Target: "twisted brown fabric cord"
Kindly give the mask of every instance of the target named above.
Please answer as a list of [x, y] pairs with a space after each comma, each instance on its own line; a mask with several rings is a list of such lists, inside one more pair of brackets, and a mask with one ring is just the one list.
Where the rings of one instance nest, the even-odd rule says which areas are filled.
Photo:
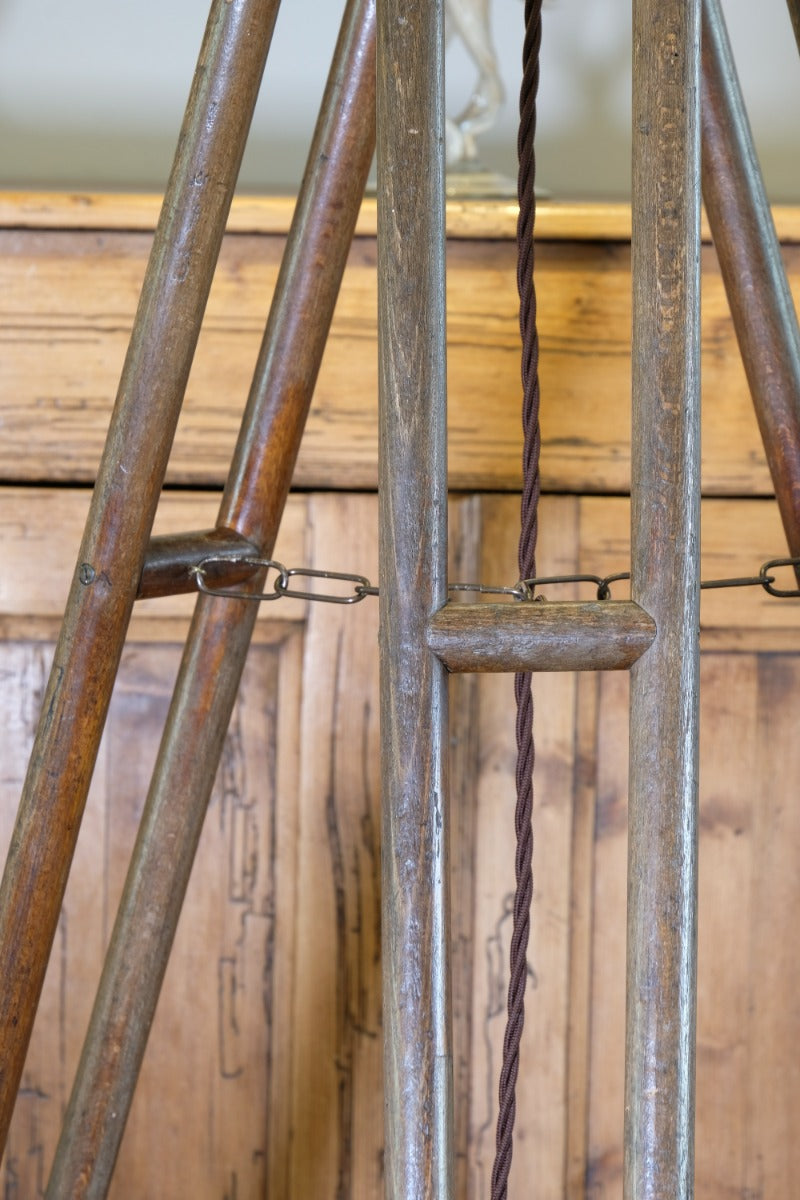
[[[526, 0], [522, 79], [520, 105], [518, 197], [520, 206], [517, 234], [523, 397], [523, 484], [519, 554], [520, 579], [534, 577], [540, 489], [539, 459], [540, 453], [538, 356], [539, 346], [536, 324], [536, 297], [533, 279], [533, 251], [535, 158], [533, 146], [536, 121], [536, 96], [538, 87], [542, 0]], [[524, 1000], [532, 891], [532, 823], [534, 746], [532, 733], [533, 707], [530, 672], [515, 675], [517, 759], [516, 849], [516, 889], [510, 957], [508, 1013], [499, 1086], [499, 1110], [496, 1135], [496, 1155], [492, 1174], [491, 1200], [506, 1200], [512, 1153], [520, 1043], [524, 1021]]]

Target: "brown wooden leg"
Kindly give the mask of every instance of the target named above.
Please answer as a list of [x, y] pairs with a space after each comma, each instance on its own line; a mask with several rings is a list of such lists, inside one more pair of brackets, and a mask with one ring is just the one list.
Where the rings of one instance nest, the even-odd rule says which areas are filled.
[[667, 5], [658, 0], [637, 0], [634, 5], [633, 192], [633, 330], [632, 599], [654, 617], [658, 631], [653, 645], [631, 668], [627, 998], [624, 1195], [629, 1200], [675, 1200], [693, 1195], [694, 1151], [694, 1059], [696, 980], [697, 730], [699, 610], [699, 146], [699, 0]]
[[754, 146], [719, 1], [702, 0], [702, 186], [708, 217], [791, 556], [800, 556], [800, 330]]
[[444, 1200], [452, 1195], [452, 1083], [448, 907], [447, 694], [445, 669], [426, 644], [427, 621], [446, 602], [447, 529], [443, 120], [443, 16], [441, 0], [422, 5], [407, 0], [378, 0], [378, 151], [380, 613], [381, 713], [383, 833], [383, 919], [385, 1166], [387, 1200], [427, 1197]]
[[278, 0], [214, 0], [149, 264], [48, 687], [0, 893], [0, 1151], [4, 1145], [108, 705], [188, 375], [278, 7]]
[[[101, 981], [48, 1188], [48, 1197], [104, 1197], [110, 1182], [172, 943], [256, 616], [257, 604], [202, 596], [198, 600]], [[220, 511], [219, 527], [232, 528], [268, 557], [274, 545], [374, 147], [375, 75], [375, 0], [349, 1], [273, 302], [237, 449]]]

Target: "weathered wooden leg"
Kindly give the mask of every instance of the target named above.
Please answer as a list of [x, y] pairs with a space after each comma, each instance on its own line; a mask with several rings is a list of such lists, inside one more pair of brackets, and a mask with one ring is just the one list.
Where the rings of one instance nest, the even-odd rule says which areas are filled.
[[278, 7], [278, 0], [214, 0], [151, 256], [52, 669], [0, 893], [0, 1152], [4, 1145], [103, 726], [188, 375]]
[[[257, 605], [201, 595], [198, 600], [157, 761], [46, 1195], [52, 1198], [104, 1197], [110, 1182], [169, 955], [256, 616]], [[375, 112], [375, 0], [349, 1], [280, 274], [241, 432], [220, 512], [219, 527], [235, 530], [268, 557], [275, 542], [373, 152]]]
[[446, 422], [443, 119], [443, 16], [441, 0], [420, 4], [407, 0], [378, 0], [378, 146], [380, 622], [383, 866], [384, 1078], [386, 1113], [386, 1200], [445, 1200], [452, 1195], [452, 1088], [448, 916], [447, 693], [445, 669], [426, 644], [426, 622], [446, 601]]
[[699, 152], [699, 0], [666, 4], [659, 0], [636, 0], [634, 5], [633, 188], [633, 323], [632, 599], [654, 617], [658, 631], [653, 645], [631, 668], [627, 999], [624, 1194], [627, 1200], [676, 1200], [693, 1195], [694, 1058], [696, 989], [697, 732], [699, 601]]
[[719, 0], [702, 0], [702, 184], [707, 213], [791, 556], [800, 556], [800, 332], [777, 237], [761, 175]]

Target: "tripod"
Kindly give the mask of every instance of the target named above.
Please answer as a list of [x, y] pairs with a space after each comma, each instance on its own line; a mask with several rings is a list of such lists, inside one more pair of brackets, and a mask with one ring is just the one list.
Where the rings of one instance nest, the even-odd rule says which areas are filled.
[[[142, 380], [141, 360], [156, 374], [145, 378], [138, 390], [147, 400], [156, 399], [160, 407], [167, 407], [162, 397], [173, 388], [180, 392], [187, 358], [169, 370], [174, 371], [170, 381], [161, 379], [164, 357], [147, 336], [139, 332], [132, 355], [141, 354], [140, 362], [129, 365], [120, 391], [120, 404], [98, 485], [98, 500], [91, 519], [97, 523], [87, 537], [81, 551], [70, 609], [74, 614], [62, 640], [61, 661], [59, 659], [44, 709], [50, 716], [35, 751], [35, 770], [40, 774], [35, 786], [32, 782], [27, 794], [37, 793], [46, 778], [50, 799], [38, 821], [40, 831], [46, 826], [46, 833], [40, 832], [39, 842], [48, 842], [46, 856], [40, 844], [26, 870], [15, 877], [23, 880], [4, 911], [17, 915], [32, 910], [19, 897], [24, 892], [27, 895], [32, 874], [37, 875], [37, 912], [41, 913], [41, 897], [47, 891], [50, 916], [37, 915], [37, 944], [50, 941], [45, 934], [53, 913], [57, 913], [59, 887], [64, 865], [59, 862], [66, 855], [62, 844], [59, 850], [54, 832], [59, 827], [63, 830], [62, 842], [69, 843], [77, 831], [76, 811], [83, 802], [75, 797], [85, 781], [88, 785], [92, 739], [102, 723], [103, 696], [106, 691], [106, 675], [113, 672], [113, 645], [121, 646], [119, 626], [124, 626], [134, 592], [139, 586], [140, 567], [144, 561], [141, 590], [144, 595], [173, 586], [165, 577], [180, 577], [180, 586], [195, 586], [186, 568], [213, 553], [220, 587], [241, 580], [243, 558], [270, 555], [269, 517], [263, 514], [279, 508], [282, 483], [275, 484], [276, 471], [284, 477], [286, 489], [293, 459], [291, 448], [293, 433], [287, 431], [287, 424], [297, 425], [298, 417], [275, 412], [276, 386], [259, 384], [260, 402], [251, 398], [251, 414], [259, 403], [270, 403], [270, 413], [264, 420], [278, 449], [274, 459], [270, 458], [270, 477], [267, 485], [262, 474], [257, 483], [245, 483], [250, 478], [248, 464], [261, 456], [252, 445], [240, 448], [232, 471], [230, 488], [220, 517], [220, 528], [211, 538], [189, 539], [176, 549], [175, 543], [153, 547], [144, 558], [151, 516], [141, 498], [148, 493], [164, 459], [164, 444], [171, 439], [167, 429], [154, 447], [153, 422], [129, 411], [132, 380]], [[389, 474], [382, 486], [389, 512], [414, 512], [415, 494], [425, 492], [417, 501], [422, 515], [407, 522], [411, 526], [410, 546], [395, 547], [397, 534], [389, 531], [384, 520], [384, 562], [396, 563], [397, 597], [385, 588], [382, 603], [390, 615], [384, 618], [386, 637], [400, 640], [386, 649], [390, 681], [396, 675], [398, 659], [407, 657], [406, 647], [411, 642], [420, 643], [419, 681], [412, 690], [413, 725], [408, 727], [409, 714], [401, 720], [402, 729], [387, 732], [387, 776], [384, 781], [389, 813], [399, 785], [394, 776], [400, 765], [414, 759], [424, 777], [402, 783], [401, 794], [406, 797], [410, 793], [426, 798], [428, 816], [422, 825], [432, 831], [440, 814], [435, 808], [434, 797], [442, 795], [444, 767], [442, 761], [445, 672], [436, 664], [441, 661], [454, 670], [442, 642], [452, 620], [457, 623], [456, 639], [462, 655], [474, 665], [479, 655], [483, 657], [488, 636], [486, 629], [501, 631], [513, 623], [506, 613], [456, 616], [446, 611], [431, 619], [445, 604], [441, 566], [427, 571], [422, 596], [418, 595], [419, 555], [425, 558], [427, 543], [440, 553], [442, 543], [442, 509], [447, 491], [440, 478], [443, 458], [442, 417], [429, 414], [425, 404], [425, 419], [407, 414], [412, 411], [408, 387], [416, 398], [443, 394], [441, 201], [436, 202], [436, 176], [425, 182], [426, 204], [420, 204], [417, 184], [412, 189], [391, 154], [403, 162], [416, 162], [420, 176], [427, 177], [428, 168], [422, 165], [433, 155], [441, 104], [432, 116], [422, 95], [413, 95], [413, 103], [419, 107], [406, 117], [407, 129], [425, 129], [424, 137], [417, 133], [409, 136], [413, 154], [403, 142], [402, 149], [396, 149], [394, 138], [401, 135], [385, 129], [384, 160], [392, 169], [388, 171], [390, 191], [380, 193], [389, 225], [384, 226], [381, 277], [388, 282], [387, 307], [382, 311], [385, 336], [393, 349], [384, 351], [383, 395], [395, 395], [397, 399], [390, 403], [384, 429], [385, 460]], [[218, 195], [220, 176], [199, 167], [183, 141], [186, 199], [180, 220], [173, 196], [165, 207], [166, 214], [154, 254], [155, 271], [160, 267], [165, 272], [158, 285], [145, 296], [141, 310], [143, 319], [160, 328], [161, 345], [170, 348], [200, 321], [197, 312], [187, 313], [187, 298], [191, 286], [201, 293], [208, 277], [204, 239], [213, 243], [221, 235], [221, 225], [212, 230], [206, 209], [196, 203], [197, 193], [211, 193], [219, 208], [225, 207]], [[419, 1103], [426, 1112], [431, 1094], [437, 1096], [436, 1111], [443, 1114], [437, 1127], [442, 1139], [437, 1145], [446, 1146], [447, 1070], [446, 922], [431, 918], [440, 939], [422, 980], [422, 1011], [435, 1010], [434, 1024], [438, 1031], [434, 1063], [421, 1043], [417, 1018], [404, 1011], [389, 1015], [389, 1044], [413, 1047], [410, 1060], [402, 1069], [417, 1079], [426, 1079], [429, 1085], [420, 1089]], [[398, 947], [395, 960], [387, 959], [387, 996], [412, 984], [403, 984], [402, 971], [410, 960], [428, 962], [430, 947], [427, 931], [415, 950], [412, 936], [430, 902], [432, 912], [439, 912], [443, 900], [443, 852], [433, 856], [432, 842], [416, 849], [406, 857], [403, 853], [388, 854], [390, 865], [416, 859], [428, 865], [434, 876], [424, 875], [413, 887], [405, 883], [399, 890], [391, 880], [386, 880], [391, 918], [398, 920], [398, 929], [389, 940]], [[247, 624], [253, 620], [244, 613], [253, 611], [246, 605], [235, 614], [230, 610], [237, 606], [204, 597], [195, 625], [209, 621], [207, 641], [214, 651], [188, 651], [182, 679], [196, 672], [195, 680], [204, 672], [196, 664], [198, 654], [209, 654], [206, 667], [206, 693], [213, 691], [214, 703], [222, 706], [227, 702], [221, 694], [235, 691], [237, 647], [248, 640]], [[173, 761], [173, 780], [168, 786], [155, 784], [152, 795], [162, 788], [168, 794], [176, 828], [183, 832], [189, 823], [173, 806], [176, 792], [184, 793], [193, 806], [210, 786], [214, 768], [210, 765], [223, 734], [193, 743], [186, 738], [186, 730], [174, 729], [165, 738], [159, 771], [168, 772]], [[549, 643], [544, 623], [523, 610], [523, 618], [512, 618], [526, 632], [528, 643], [524, 649], [519, 649], [518, 634], [506, 631], [504, 650], [494, 650], [494, 665], [505, 670], [521, 661], [542, 665], [540, 656], [549, 645], [565, 641], [564, 630], [572, 628], [573, 614], [547, 614], [556, 624]], [[229, 20], [223, 6], [215, 10], [219, 24], [208, 34], [205, 67], [209, 78], [212, 50], [219, 54], [222, 65], [215, 88], [234, 78], [237, 87], [249, 76], [234, 59], [232, 18], [235, 13], [237, 21], [251, 20], [260, 29], [266, 14], [261, 10], [248, 14], [236, 7]], [[430, 56], [432, 74], [438, 60], [436, 56], [436, 31], [432, 27], [414, 31], [410, 45], [396, 43], [397, 30], [384, 32], [386, 53], [389, 56], [378, 74], [386, 87], [396, 83], [394, 62], [415, 63], [415, 72], [401, 70], [396, 73], [402, 78], [414, 75]], [[626, 647], [618, 653], [628, 657], [641, 650], [653, 632], [647, 614], [656, 618], [660, 641], [672, 618], [662, 616], [653, 602], [637, 592], [640, 610], [615, 610], [611, 622], [617, 641]], [[406, 1114], [393, 1144], [406, 1146], [410, 1156], [424, 1118], [420, 1112]], [[420, 297], [430, 297], [420, 308], [424, 311], [424, 321], [416, 309], [403, 319], [391, 299], [393, 284], [405, 294], [413, 290], [418, 304]], [[298, 335], [301, 341], [324, 324], [318, 314], [292, 301], [293, 318], [301, 326]], [[158, 863], [153, 875], [133, 886], [126, 901], [133, 909], [137, 894], [152, 904], [157, 879], [164, 875], [164, 862]], [[219, 91], [206, 98], [214, 110], [225, 110], [225, 120], [242, 123], [243, 117], [236, 104], [222, 99]], [[223, 148], [222, 163], [231, 174], [235, 152], [232, 150], [229, 126], [222, 127], [216, 133]], [[9, 1009], [16, 1017], [19, 1011], [29, 1012], [33, 1006], [30, 989], [12, 992]], [[437, 1150], [422, 1168], [426, 1182], [433, 1174], [441, 1181], [448, 1173]], [[140, 472], [132, 482], [123, 482], [123, 493], [117, 489], [122, 475], [131, 471], [131, 462], [138, 459], [133, 452], [137, 441], [142, 447]], [[417, 726], [421, 714], [427, 708], [434, 717], [434, 731], [421, 743]], [[654, 498], [644, 489], [642, 520], [655, 508], [658, 512], [667, 503], [660, 495]], [[409, 369], [408, 347], [424, 343], [426, 353], [421, 362]], [[399, 98], [394, 92], [383, 98], [384, 112], [397, 112], [402, 100], [411, 104], [407, 97]], [[641, 304], [649, 309], [653, 296], [662, 289], [651, 281], [638, 285], [647, 299]], [[173, 288], [183, 302], [176, 310], [169, 310], [161, 288]], [[679, 632], [690, 638], [691, 616], [684, 611], [674, 621]], [[94, 614], [98, 623], [95, 642], [85, 634], [86, 613]], [[5, 979], [17, 975], [20, 951], [14, 946]], [[675, 573], [671, 565], [659, 562], [648, 569], [660, 578]], [[21, 818], [20, 830], [35, 827], [30, 800]], [[76, 713], [73, 689], [92, 698], [92, 703]], [[16, 839], [11, 871], [20, 871], [22, 833]], [[393, 697], [404, 692], [406, 685], [396, 682], [388, 685], [387, 704], [394, 705]], [[389, 817], [385, 847], [394, 845], [394, 839], [401, 836], [395, 830], [395, 817]], [[274, 350], [264, 351], [261, 363], [275, 370], [285, 369], [275, 362]], [[644, 338], [648, 345], [646, 373], [652, 386], [652, 334]], [[676, 657], [685, 657], [671, 642], [663, 656], [670, 661], [662, 664], [665, 670]], [[674, 791], [659, 749], [659, 775], [663, 775], [666, 792]], [[111, 533], [108, 522], [120, 516], [126, 522], [122, 534]], [[696, 578], [690, 567], [682, 567], [674, 586]], [[54, 764], [52, 758], [46, 760], [44, 746], [49, 754], [56, 740], [64, 757]], [[652, 216], [662, 238], [663, 197]], [[685, 679], [675, 685], [684, 703], [692, 688]], [[141, 966], [153, 960], [152, 946], [142, 948]], [[311, 245], [306, 226], [296, 243], [305, 249]], [[54, 815], [65, 801], [67, 792], [71, 808], [57, 820]], [[682, 227], [678, 241], [686, 254], [690, 240]], [[208, 124], [205, 118], [197, 123], [197, 136], [206, 137]], [[98, 513], [110, 495], [110, 514], [101, 521]], [[332, 238], [331, 223], [319, 235], [328, 245]], [[223, 653], [217, 621], [224, 623], [226, 641]], [[680, 772], [685, 790], [689, 782], [684, 777], [689, 769], [681, 758]], [[227, 573], [219, 560], [227, 556], [235, 561]], [[649, 650], [637, 671], [655, 662]], [[412, 612], [405, 617], [409, 589], [413, 592]], [[673, 376], [663, 385], [666, 392], [678, 387]], [[638, 417], [640, 425], [653, 429], [649, 416]], [[433, 497], [427, 494], [431, 474], [436, 480]], [[206, 700], [198, 701], [194, 711], [206, 713]], [[650, 258], [648, 238], [637, 243]], [[391, 1033], [392, 1020], [409, 1022]], [[350, 175], [344, 170], [356, 196], [355, 173]], [[318, 296], [318, 283], [309, 284], [314, 301]], [[398, 1169], [413, 1194], [413, 1185], [404, 1174], [406, 1167]], [[173, 881], [168, 903], [173, 904], [177, 889]], [[70, 672], [82, 678], [80, 685], [70, 683]], [[422, 743], [432, 739], [429, 752], [420, 753]], [[175, 703], [182, 713], [189, 711], [185, 701]], [[120, 956], [129, 964], [130, 944]], [[260, 72], [255, 65], [249, 64], [250, 78]], [[419, 815], [410, 821], [413, 828], [420, 828]], [[472, 620], [481, 623], [479, 633], [469, 625]], [[431, 463], [439, 465], [434, 473], [428, 460], [428, 450], [431, 450]], [[690, 919], [691, 904], [684, 905], [684, 915]], [[396, 1079], [394, 1087], [405, 1094], [406, 1089]], [[131, 979], [139, 975], [139, 968], [131, 967]], [[428, 646], [433, 643], [437, 652], [434, 660]], [[95, 1087], [88, 1089], [92, 1096], [99, 1096]], [[125, 593], [124, 603], [118, 598], [117, 591]], [[287, 353], [285, 359], [294, 365], [293, 356]], [[596, 659], [578, 665], [597, 665]], [[83, 1129], [89, 1130], [90, 1123], [83, 1119]], [[174, 251], [168, 249], [175, 233]], [[208, 728], [218, 728], [215, 717]], [[165, 322], [164, 313], [176, 312]], [[141, 1028], [146, 1029], [146, 1019], [141, 1017]], [[364, 65], [364, 75], [369, 78], [370, 70]], [[418, 431], [429, 420], [423, 435]], [[76, 737], [68, 736], [71, 724]], [[406, 669], [413, 670], [413, 664], [406, 661]], [[173, 844], [157, 839], [160, 846]], [[285, 396], [293, 389], [285, 384]], [[136, 530], [128, 526], [136, 518]], [[295, 297], [294, 286], [286, 289]], [[670, 312], [670, 322], [674, 321], [674, 309]], [[689, 204], [682, 194], [681, 205]], [[387, 25], [392, 26], [392, 19], [386, 16]], [[170, 854], [170, 868], [176, 867]], [[337, 238], [341, 231], [335, 221]], [[223, 37], [223, 17], [227, 19]], [[648, 723], [646, 712], [641, 724]], [[64, 659], [65, 649], [72, 657]], [[652, 541], [649, 530], [645, 540]], [[646, 760], [647, 754], [642, 749], [641, 756]], [[196, 723], [190, 715], [190, 727]]]

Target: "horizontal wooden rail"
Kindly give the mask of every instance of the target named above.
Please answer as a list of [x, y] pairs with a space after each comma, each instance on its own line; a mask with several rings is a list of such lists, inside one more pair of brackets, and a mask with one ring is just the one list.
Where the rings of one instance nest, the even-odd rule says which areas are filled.
[[448, 604], [435, 613], [428, 626], [427, 644], [451, 672], [476, 672], [557, 671], [627, 669], [648, 649], [656, 635], [656, 623], [639, 605], [628, 601], [559, 602], [512, 604]]
[[[159, 214], [162, 196], [154, 193], [31, 191], [0, 190], [0, 229], [153, 231]], [[537, 239], [548, 241], [630, 241], [631, 232], [631, 206], [627, 202], [551, 200], [537, 201]], [[515, 239], [518, 208], [516, 200], [446, 200], [447, 237], [455, 239]], [[296, 202], [295, 195], [241, 195], [234, 197], [226, 231], [237, 234], [286, 234], [289, 229]], [[780, 241], [795, 244], [800, 242], [800, 205], [777, 204], [771, 208]], [[375, 237], [377, 223], [376, 198], [367, 196], [362, 203], [355, 231], [357, 237]], [[702, 241], [712, 240], [708, 221], [702, 220]]]

